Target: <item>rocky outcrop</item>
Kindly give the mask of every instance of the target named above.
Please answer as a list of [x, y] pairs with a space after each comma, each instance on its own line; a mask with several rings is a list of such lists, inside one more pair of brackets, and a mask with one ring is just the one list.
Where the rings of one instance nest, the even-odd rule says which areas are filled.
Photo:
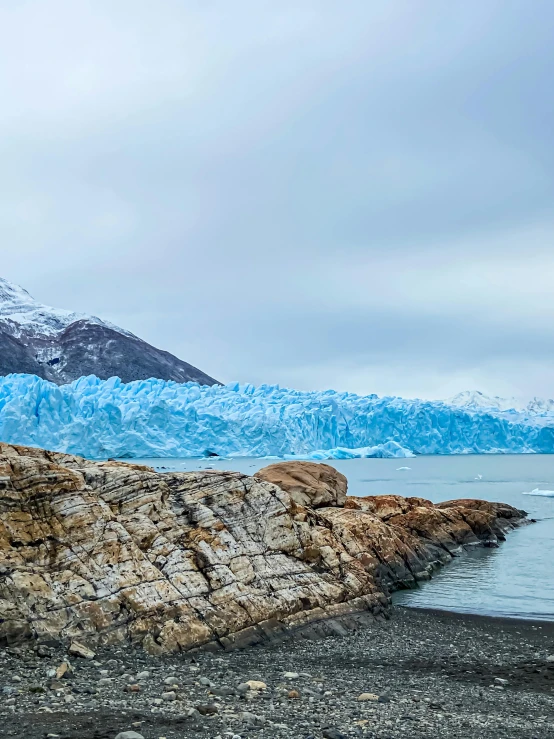
[[422, 499], [391, 496], [343, 499], [342, 478], [336, 475], [338, 488], [326, 507], [312, 507], [301, 500], [323, 505], [323, 491], [332, 488], [332, 473], [310, 464], [291, 462], [283, 472], [283, 485], [294, 482], [292, 493], [263, 478], [275, 474], [266, 470], [254, 477], [234, 472], [209, 471], [161, 474], [143, 466], [114, 462], [91, 462], [78, 457], [0, 443], [0, 639], [7, 643], [21, 638], [72, 639], [86, 645], [128, 640], [156, 653], [203, 647], [229, 647], [255, 642], [273, 633], [362, 612], [378, 619], [387, 615], [390, 589], [415, 585], [467, 544], [495, 543], [522, 520], [522, 513], [510, 507], [456, 500], [440, 507]]

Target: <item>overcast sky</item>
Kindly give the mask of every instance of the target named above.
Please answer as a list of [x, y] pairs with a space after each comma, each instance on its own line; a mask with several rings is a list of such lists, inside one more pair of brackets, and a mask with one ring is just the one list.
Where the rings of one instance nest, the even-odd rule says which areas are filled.
[[468, 388], [503, 395], [554, 396], [554, 3], [550, 0], [196, 0], [0, 0], [0, 274], [23, 285], [41, 302], [105, 317], [221, 379], [425, 397], [443, 397]]

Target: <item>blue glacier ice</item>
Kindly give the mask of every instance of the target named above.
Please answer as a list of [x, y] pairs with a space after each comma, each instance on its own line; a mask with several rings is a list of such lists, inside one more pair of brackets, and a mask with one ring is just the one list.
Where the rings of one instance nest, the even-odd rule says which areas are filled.
[[167, 382], [154, 379], [123, 384], [117, 377], [102, 381], [92, 375], [60, 387], [32, 375], [15, 374], [0, 378], [0, 440], [17, 444], [37, 446], [98, 459], [109, 457], [197, 457], [212, 453], [222, 456], [296, 456], [323, 459], [372, 456], [407, 457], [416, 454], [503, 453], [554, 453], [554, 415], [525, 410], [461, 407], [447, 402], [358, 395], [333, 391], [304, 392], [266, 385], [255, 386], [236, 383], [213, 387]]

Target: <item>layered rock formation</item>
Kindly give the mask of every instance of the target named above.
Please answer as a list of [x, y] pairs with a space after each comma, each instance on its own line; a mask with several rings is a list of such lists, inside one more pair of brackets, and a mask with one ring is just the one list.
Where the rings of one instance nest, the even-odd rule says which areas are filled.
[[388, 613], [390, 589], [411, 586], [456, 554], [462, 545], [494, 544], [525, 515], [511, 507], [477, 501], [453, 501], [437, 506], [423, 499], [392, 496], [361, 498], [346, 497], [346, 480], [330, 467], [293, 462], [272, 466], [252, 477], [234, 472], [209, 471], [161, 474], [143, 466], [114, 462], [94, 463], [78, 457], [0, 443], [0, 639], [6, 643], [21, 638], [65, 638], [87, 643], [129, 640], [152, 652], [168, 652], [203, 647], [242, 645], [302, 625], [364, 613], [380, 619]]

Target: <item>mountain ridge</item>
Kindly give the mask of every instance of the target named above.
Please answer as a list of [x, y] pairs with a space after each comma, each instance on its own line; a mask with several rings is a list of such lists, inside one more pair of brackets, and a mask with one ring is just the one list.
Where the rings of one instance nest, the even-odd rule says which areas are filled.
[[102, 379], [117, 376], [124, 382], [154, 378], [182, 383], [191, 381], [204, 385], [218, 384], [216, 380], [192, 365], [163, 350], [154, 347], [125, 329], [95, 316], [47, 306], [38, 302], [22, 287], [0, 277], [0, 375], [15, 373], [33, 374], [60, 385], [69, 383], [81, 377], [93, 374]]

